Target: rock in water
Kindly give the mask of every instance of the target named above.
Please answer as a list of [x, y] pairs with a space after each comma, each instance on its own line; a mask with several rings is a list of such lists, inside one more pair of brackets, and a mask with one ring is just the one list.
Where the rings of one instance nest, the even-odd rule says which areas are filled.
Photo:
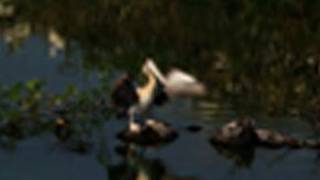
[[141, 131], [137, 132], [129, 132], [128, 128], [124, 130], [118, 134], [118, 138], [122, 140], [123, 141], [130, 143], [135, 143], [141, 145], [148, 145], [152, 146], [153, 145], [157, 145], [165, 143], [169, 143], [177, 138], [178, 134], [169, 124], [161, 122], [157, 120], [151, 119], [149, 119], [145, 121], [141, 128]]
[[293, 148], [309, 148], [316, 149], [320, 148], [320, 141], [318, 140], [306, 139], [308, 140], [300, 140], [283, 133], [268, 129], [256, 128], [254, 120], [246, 119], [235, 121], [228, 123], [220, 129], [215, 132], [210, 139], [210, 142], [214, 145], [218, 145], [226, 147], [237, 147], [241, 146], [246, 148], [260, 146], [268, 148], [280, 148], [284, 147]]
[[298, 148], [303, 147], [303, 141], [293, 138], [288, 135], [278, 132], [266, 129], [256, 129], [256, 131], [255, 131], [259, 140], [258, 142], [259, 144], [258, 145], [271, 148], [278, 148], [283, 147]]
[[210, 139], [210, 143], [225, 146], [249, 146], [255, 144], [257, 139], [257, 136], [255, 132], [255, 123], [253, 120], [249, 119], [244, 119], [237, 121], [233, 121], [227, 124], [220, 129], [215, 132]]

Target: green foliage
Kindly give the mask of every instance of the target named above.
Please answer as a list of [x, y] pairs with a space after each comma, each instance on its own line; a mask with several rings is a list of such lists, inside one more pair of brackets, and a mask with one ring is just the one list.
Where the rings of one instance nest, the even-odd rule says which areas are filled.
[[108, 119], [109, 115], [108, 110], [104, 103], [99, 103], [104, 101], [98, 90], [102, 87], [81, 92], [73, 85], [68, 86], [62, 94], [53, 94], [45, 91], [43, 88], [44, 82], [37, 80], [31, 80], [24, 83], [17, 83], [8, 87], [0, 87], [0, 97], [0, 144], [4, 147], [12, 149], [18, 141], [27, 137], [33, 136], [48, 132], [55, 133], [56, 137], [60, 134], [56, 134], [57, 120], [62, 119], [67, 121], [68, 125], [69, 126], [61, 127], [73, 132], [69, 143], [71, 149], [80, 151], [89, 148], [83, 146], [89, 146], [92, 134], [94, 129], [100, 126]]

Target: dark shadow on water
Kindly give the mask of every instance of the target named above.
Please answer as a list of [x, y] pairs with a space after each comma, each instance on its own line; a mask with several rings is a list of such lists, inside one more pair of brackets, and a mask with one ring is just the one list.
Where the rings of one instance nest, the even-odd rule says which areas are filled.
[[227, 147], [220, 145], [213, 145], [214, 148], [218, 153], [219, 154], [228, 159], [234, 162], [237, 167], [250, 168], [255, 159], [255, 147], [251, 146], [252, 147]]

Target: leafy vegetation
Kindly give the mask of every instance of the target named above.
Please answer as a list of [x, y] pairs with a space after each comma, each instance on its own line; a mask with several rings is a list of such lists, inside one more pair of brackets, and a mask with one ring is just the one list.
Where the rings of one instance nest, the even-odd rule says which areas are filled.
[[5, 147], [14, 148], [16, 143], [20, 140], [43, 133], [52, 133], [64, 143], [68, 139], [68, 144], [72, 149], [81, 151], [85, 150], [90, 142], [90, 138], [93, 132], [93, 129], [102, 126], [103, 122], [108, 119], [109, 115], [104, 92], [108, 90], [102, 86], [86, 91], [80, 92], [73, 86], [68, 87], [62, 94], [55, 94], [49, 93], [43, 90], [44, 82], [37, 80], [31, 80], [24, 83], [18, 83], [10, 87], [2, 87], [0, 91], [0, 144]]

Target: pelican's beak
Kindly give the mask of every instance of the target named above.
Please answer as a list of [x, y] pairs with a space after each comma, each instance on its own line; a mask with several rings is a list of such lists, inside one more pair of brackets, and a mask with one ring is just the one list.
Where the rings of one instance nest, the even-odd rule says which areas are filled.
[[142, 67], [142, 72], [145, 73], [151, 72], [150, 68], [148, 64], [149, 64], [148, 61], [145, 61], [145, 62]]
[[143, 67], [148, 69], [151, 70], [152, 70], [154, 65], [155, 65], [153, 59], [149, 58], [146, 58], [145, 62], [143, 66]]
[[148, 63], [149, 65], [155, 62], [154, 61], [152, 58], [147, 57], [145, 61], [146, 66]]
[[147, 73], [151, 73], [156, 76], [156, 74], [154, 72], [154, 63], [152, 59], [150, 58], [146, 58], [145, 62], [142, 67], [142, 72]]
[[144, 65], [156, 78], [160, 80], [160, 82], [165, 83], [166, 79], [165, 81], [165, 78], [161, 72], [158, 68], [156, 64], [152, 58], [146, 58]]

